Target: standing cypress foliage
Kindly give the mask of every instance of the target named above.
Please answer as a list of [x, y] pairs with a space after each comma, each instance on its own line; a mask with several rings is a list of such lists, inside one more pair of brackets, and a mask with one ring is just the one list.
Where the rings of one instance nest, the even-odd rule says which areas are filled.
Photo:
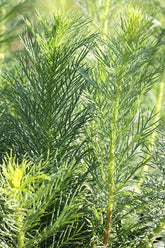
[[[14, 70], [4, 75], [4, 82], [6, 85], [6, 89], [3, 93], [3, 100], [6, 104], [7, 110], [1, 118], [1, 148], [6, 147], [6, 149], [13, 148], [18, 155], [28, 153], [32, 158], [42, 156], [46, 158], [48, 154], [53, 155], [58, 150], [60, 150], [59, 158], [63, 154], [72, 156], [75, 151], [79, 151], [84, 141], [81, 137], [81, 128], [86, 122], [90, 116], [88, 108], [82, 106], [78, 108], [81, 103], [81, 97], [86, 84], [84, 79], [78, 72], [79, 69], [85, 66], [83, 61], [88, 52], [87, 46], [92, 40], [94, 35], [87, 35], [87, 29], [88, 23], [84, 22], [83, 18], [69, 19], [57, 15], [51, 22], [39, 18], [40, 22], [37, 27], [33, 27], [27, 21], [27, 32], [23, 38], [24, 49], [17, 54], [17, 63]], [[87, 72], [89, 69], [83, 69]]]
[[[145, 106], [145, 99], [155, 83], [159, 80], [162, 73], [163, 61], [158, 60], [163, 35], [154, 27], [154, 19], [137, 8], [130, 6], [125, 11], [120, 13], [119, 22], [115, 22], [112, 28], [108, 28], [113, 11], [108, 11], [114, 2], [116, 10], [120, 0], [107, 1], [90, 1], [90, 3], [104, 3], [105, 15], [101, 21], [101, 30], [97, 49], [91, 45], [94, 35], [89, 35], [88, 23], [82, 18], [69, 19], [62, 16], [56, 16], [52, 21], [44, 20], [39, 17], [39, 25], [33, 27], [27, 20], [27, 31], [23, 38], [23, 50], [18, 53], [16, 63], [3, 75], [5, 87], [1, 92], [1, 106], [3, 110], [0, 116], [1, 124], [0, 128], [1, 156], [7, 150], [12, 149], [18, 156], [20, 162], [16, 162], [16, 158], [9, 157], [1, 166], [2, 173], [1, 177], [0, 204], [1, 211], [0, 236], [2, 245], [8, 247], [23, 247], [58, 248], [62, 247], [83, 248], [124, 248], [147, 248], [154, 247], [155, 240], [164, 229], [164, 158], [163, 153], [164, 143], [154, 149], [151, 139], [155, 139], [159, 117], [151, 107]], [[148, 170], [144, 170], [144, 176], [139, 188], [140, 171], [147, 166]], [[26, 153], [33, 162], [28, 162], [21, 158]], [[42, 163], [37, 162], [39, 157], [43, 158]], [[94, 52], [88, 56], [89, 48]], [[95, 114], [91, 116], [90, 106]], [[93, 116], [93, 121], [87, 121]], [[87, 69], [90, 63], [91, 70]], [[160, 110], [157, 105], [156, 111]]]
[[[99, 244], [103, 247], [124, 247], [141, 247], [148, 247], [148, 226], [146, 229], [146, 223], [137, 225], [137, 220], [140, 219], [140, 214], [144, 214], [148, 210], [147, 198], [147, 194], [144, 194], [144, 198], [137, 190], [137, 185], [136, 176], [140, 168], [147, 164], [149, 166], [152, 153], [148, 148], [149, 143], [147, 137], [154, 132], [156, 125], [154, 121], [155, 116], [153, 112], [147, 111], [143, 112], [143, 101], [146, 95], [158, 78], [160, 67], [152, 63], [159, 48], [159, 39], [155, 39], [152, 33], [152, 20], [146, 17], [139, 9], [129, 6], [127, 11], [121, 14], [119, 24], [115, 26], [113, 36], [107, 38], [102, 44], [102, 49], [96, 50], [96, 55], [98, 62], [91, 78], [84, 74], [84, 77], [88, 78], [90, 86], [88, 94], [95, 107], [97, 117], [94, 123], [92, 132], [89, 136], [93, 135], [93, 146], [95, 150], [97, 168], [93, 174], [93, 185], [96, 198], [93, 206], [96, 219], [96, 232], [100, 233]], [[141, 211], [138, 204], [139, 198], [144, 210]], [[131, 235], [137, 239], [132, 241]], [[153, 226], [151, 226], [150, 233], [153, 230]], [[145, 236], [140, 237], [141, 233]], [[100, 240], [102, 233], [102, 241]], [[146, 232], [146, 235], [142, 232]]]
[[56, 159], [51, 160], [51, 165], [54, 165], [55, 169], [53, 174], [44, 173], [50, 165], [50, 160], [45, 162], [41, 161], [36, 163], [32, 163], [24, 157], [20, 164], [16, 158], [11, 155], [6, 157], [1, 165], [0, 186], [0, 242], [0, 247], [3, 248], [37, 248], [50, 248], [73, 247], [82, 247], [88, 236], [89, 232], [87, 229], [85, 196], [87, 196], [87, 190], [82, 186], [77, 184], [80, 171], [73, 161], [70, 163], [61, 160], [61, 163], [55, 164], [57, 163]]

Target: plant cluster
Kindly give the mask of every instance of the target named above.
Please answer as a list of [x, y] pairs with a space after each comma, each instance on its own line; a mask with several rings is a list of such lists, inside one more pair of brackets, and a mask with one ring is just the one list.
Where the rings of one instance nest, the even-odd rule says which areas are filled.
[[[89, 5], [78, 1], [78, 6], [87, 10], [88, 14], [95, 19], [95, 24], [85, 16], [79, 16], [71, 12], [67, 15], [56, 13], [53, 18], [46, 19], [37, 14], [37, 25], [25, 20], [26, 29], [21, 36], [22, 48], [9, 60], [3, 61], [3, 69], [1, 77], [0, 99], [0, 159], [1, 163], [0, 188], [0, 247], [5, 248], [62, 248], [66, 247], [79, 248], [134, 248], [145, 248], [154, 247], [157, 239], [162, 237], [165, 226], [164, 209], [165, 202], [164, 197], [164, 165], [165, 157], [164, 122], [160, 120], [164, 86], [163, 76], [164, 72], [163, 50], [164, 32], [162, 26], [155, 26], [155, 19], [137, 7], [129, 4], [126, 9], [120, 11], [119, 16], [115, 15], [119, 1], [89, 1]], [[155, 106], [147, 104], [156, 84], [160, 85]], [[90, 12], [94, 2], [105, 12], [105, 17], [99, 17], [98, 13]], [[112, 27], [112, 17], [114, 13], [115, 19]]]

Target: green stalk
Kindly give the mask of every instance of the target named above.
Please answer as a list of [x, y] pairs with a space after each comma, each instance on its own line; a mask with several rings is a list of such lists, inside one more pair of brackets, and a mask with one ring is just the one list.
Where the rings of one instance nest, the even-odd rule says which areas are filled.
[[[156, 102], [155, 114], [156, 114], [154, 119], [154, 123], [156, 123], [160, 120], [161, 114], [161, 110], [163, 103], [163, 97], [164, 93], [165, 85], [164, 81], [162, 80], [159, 86], [158, 91], [157, 104]], [[165, 228], [165, 217], [155, 228], [153, 231], [153, 234], [148, 237], [152, 240], [152, 241], [147, 244], [150, 245], [151, 245], [158, 235], [160, 235]], [[142, 176], [139, 181], [139, 186], [138, 190], [140, 190], [140, 188], [144, 180], [145, 174], [148, 170], [148, 166], [146, 164], [142, 169]], [[150, 135], [149, 140], [149, 149], [151, 149], [153, 144], [154, 144], [156, 137], [156, 130], [154, 130], [154, 132]], [[149, 155], [146, 155], [147, 158], [149, 158]]]
[[49, 151], [50, 153], [52, 149], [52, 137], [53, 139], [52, 130], [52, 114], [53, 116], [52, 107], [53, 102], [52, 98], [51, 83], [52, 82], [49, 82], [47, 88], [46, 87], [47, 102], [45, 108], [46, 110], [48, 106], [48, 109], [46, 113], [45, 111], [46, 121], [45, 126], [46, 130], [45, 131], [47, 136], [47, 140], [46, 144], [44, 148], [44, 154], [46, 159], [47, 156]]
[[110, 0], [106, 0], [105, 7], [105, 16], [103, 28], [105, 36], [108, 32], [108, 18], [110, 7]]
[[115, 160], [115, 145], [117, 133], [117, 124], [119, 108], [120, 92], [122, 81], [124, 68], [124, 66], [122, 70], [121, 68], [121, 72], [117, 81], [117, 86], [115, 100], [112, 112], [111, 130], [111, 134], [110, 153], [110, 157], [108, 167], [108, 201], [107, 214], [105, 230], [103, 244], [105, 248], [108, 244], [108, 240], [110, 232], [110, 227], [112, 219], [113, 209], [114, 189], [114, 180]]
[[[154, 120], [155, 125], [157, 125], [158, 121], [160, 120], [161, 114], [161, 110], [163, 103], [163, 97], [165, 86], [165, 84], [163, 80], [160, 83], [158, 90], [158, 94], [157, 101], [155, 109], [155, 115], [156, 113]], [[153, 144], [154, 144], [156, 137], [156, 128], [150, 136], [149, 139], [149, 149], [151, 149]], [[142, 169], [142, 177], [139, 182], [139, 185], [140, 187], [143, 182], [143, 178], [145, 177], [145, 173], [148, 171], [148, 167], [146, 164]], [[149, 155], [145, 155], [148, 157], [149, 157]]]
[[[158, 94], [156, 107], [155, 112], [157, 115], [155, 116], [155, 120], [153, 120], [157, 123], [161, 117], [161, 110], [163, 103], [163, 97], [165, 85], [164, 81], [162, 80], [160, 83], [158, 90]], [[156, 136], [156, 131], [154, 131], [151, 136], [151, 143], [153, 144], [155, 140]]]
[[24, 239], [25, 237], [23, 230], [22, 232], [23, 224], [23, 218], [21, 210], [21, 208], [18, 208], [16, 211], [16, 216], [17, 216], [16, 220], [17, 222], [17, 226], [19, 230], [17, 234], [17, 244], [18, 246], [16, 247], [21, 248], [25, 247]]
[[[1, 43], [0, 46], [0, 73], [1, 73], [3, 61], [5, 56], [5, 53], [3, 43]], [[2, 37], [1, 36], [2, 41], [4, 37], [3, 36], [4, 32], [5, 34], [5, 21], [3, 20], [0, 24], [0, 29]], [[6, 12], [6, 9], [5, 8], [1, 8], [2, 16], [4, 16]]]
[[[153, 121], [158, 122], [161, 116], [161, 110], [163, 103], [163, 97], [164, 93], [165, 85], [164, 81], [162, 80], [159, 87], [158, 92], [158, 96], [157, 100], [156, 109], [155, 111], [157, 115], [156, 114], [155, 119], [155, 120]], [[162, 221], [157, 225], [153, 231], [152, 243], [151, 241], [152, 244], [153, 242], [159, 234], [160, 235], [165, 229], [165, 216]], [[154, 131], [151, 136], [150, 141], [151, 147], [152, 145], [152, 143], [153, 145], [156, 137], [156, 131]], [[143, 175], [144, 177], [144, 173], [148, 170], [148, 168], [145, 164], [145, 167], [143, 169]]]
[[20, 231], [17, 237], [18, 244], [18, 248], [23, 248], [24, 246], [24, 233]]

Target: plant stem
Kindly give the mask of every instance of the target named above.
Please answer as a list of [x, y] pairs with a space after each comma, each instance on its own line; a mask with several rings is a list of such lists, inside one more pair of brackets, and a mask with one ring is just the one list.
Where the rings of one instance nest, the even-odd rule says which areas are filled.
[[25, 247], [24, 244], [24, 232], [22, 231], [23, 223], [23, 219], [22, 215], [21, 210], [19, 207], [16, 212], [17, 216], [17, 225], [19, 229], [18, 233], [17, 234], [17, 238], [18, 248], [22, 248]]
[[[163, 102], [163, 98], [165, 86], [163, 79], [160, 83], [158, 90], [158, 94], [156, 106], [155, 110], [155, 114], [156, 114], [154, 119], [154, 123], [156, 123], [160, 120], [161, 114], [161, 110]], [[153, 231], [153, 234], [149, 237], [152, 241], [147, 244], [150, 245], [151, 245], [156, 238], [156, 236], [160, 235], [163, 230], [165, 229], [165, 217], [162, 222], [161, 220], [161, 224], [160, 222]], [[138, 189], [139, 191], [144, 180], [145, 174], [148, 170], [148, 166], [147, 165], [143, 165], [145, 166], [142, 169], [142, 176], [139, 180], [139, 184], [138, 182], [139, 187]], [[151, 135], [150, 134], [149, 141], [149, 150], [151, 149], [153, 144], [154, 144], [156, 136], [156, 131], [155, 129]], [[149, 156], [147, 153], [146, 157], [149, 158]]]
[[[160, 119], [161, 115], [161, 110], [163, 102], [163, 97], [165, 85], [164, 81], [162, 80], [160, 83], [158, 90], [157, 103], [156, 102], [155, 115], [156, 113], [154, 120], [155, 126], [156, 124]], [[149, 149], [151, 149], [153, 144], [154, 144], [156, 136], [156, 131], [155, 129], [151, 135], [150, 134], [149, 141]], [[145, 176], [145, 172], [149, 171], [148, 170], [148, 166], [146, 164], [142, 169], [142, 178], [139, 183], [141, 187], [142, 182], [143, 184], [143, 179]], [[150, 155], [145, 155], [148, 156]]]
[[[0, 51], [0, 74], [1, 74], [3, 59], [4, 61], [5, 53], [3, 43], [2, 41]], [[5, 27], [5, 20], [4, 20], [2, 21], [1, 21], [0, 26], [1, 36], [2, 34], [1, 38], [3, 40], [4, 39]], [[6, 12], [6, 9], [5, 8], [1, 8], [2, 15], [4, 16]]]
[[110, 7], [110, 0], [106, 0], [105, 7], [105, 15], [104, 24], [103, 28], [105, 36], [108, 32], [108, 18]]
[[[163, 97], [165, 85], [164, 81], [162, 80], [160, 83], [158, 90], [158, 94], [156, 107], [155, 112], [156, 113], [155, 120], [153, 121], [158, 122], [161, 116], [161, 110], [163, 103]], [[155, 140], [156, 135], [156, 131], [154, 131], [151, 136], [151, 142], [152, 144]]]
[[124, 67], [123, 70], [122, 68], [118, 77], [117, 75], [117, 86], [116, 91], [115, 100], [112, 112], [111, 130], [111, 134], [110, 153], [110, 157], [108, 167], [108, 201], [107, 214], [105, 230], [104, 238], [103, 243], [105, 248], [108, 244], [108, 240], [110, 232], [110, 226], [112, 219], [113, 208], [114, 188], [114, 179], [115, 159], [115, 146], [117, 131], [117, 125], [119, 106], [120, 92], [123, 75]]

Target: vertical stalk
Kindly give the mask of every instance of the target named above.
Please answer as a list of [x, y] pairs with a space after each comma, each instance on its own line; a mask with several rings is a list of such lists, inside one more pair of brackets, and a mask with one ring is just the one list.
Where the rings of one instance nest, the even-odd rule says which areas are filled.
[[[159, 120], [161, 116], [161, 110], [163, 102], [163, 97], [165, 86], [165, 84], [163, 80], [160, 83], [158, 90], [157, 102], [156, 104], [155, 113], [156, 115], [154, 119], [154, 123], [157, 123]], [[155, 129], [149, 138], [149, 149], [151, 148], [155, 141], [156, 135], [156, 131]], [[146, 172], [148, 171], [148, 167], [146, 164], [142, 169], [142, 179], [140, 181], [140, 187], [143, 182], [143, 179], [145, 175], [145, 171]]]
[[[157, 100], [156, 107], [155, 111], [157, 115], [155, 116], [155, 120], [154, 120], [155, 122], [159, 121], [159, 120], [161, 116], [161, 110], [163, 103], [163, 97], [165, 86], [165, 84], [163, 80], [160, 82], [160, 84], [158, 90], [158, 95]], [[151, 142], [152, 144], [155, 140], [156, 135], [156, 131], [154, 131], [151, 136]]]
[[110, 7], [110, 0], [106, 0], [105, 5], [105, 16], [103, 28], [104, 32], [104, 34], [107, 34], [108, 32], [108, 18]]
[[23, 215], [21, 205], [20, 199], [20, 195], [18, 191], [17, 193], [17, 189], [15, 193], [16, 193], [16, 194], [14, 198], [15, 198], [18, 205], [18, 207], [15, 212], [16, 216], [16, 225], [18, 229], [17, 236], [17, 246], [18, 248], [22, 248], [25, 247], [24, 238], [25, 240], [25, 235], [23, 231]]
[[[155, 112], [156, 115], [154, 119], [154, 123], [157, 123], [159, 120], [161, 116], [161, 110], [163, 103], [163, 98], [165, 86], [163, 79], [160, 83], [158, 90], [158, 94], [157, 101], [156, 105]], [[152, 240], [150, 236], [151, 242], [148, 243], [148, 245], [151, 245], [155, 239], [155, 236], [160, 235], [165, 228], [165, 218], [163, 218], [163, 220], [157, 225], [153, 231], [152, 238]], [[152, 148], [153, 143], [154, 144], [156, 136], [156, 130], [154, 130], [154, 131], [149, 138], [149, 149]], [[139, 188], [140, 188], [143, 182], [145, 176], [145, 172], [149, 171], [148, 170], [148, 166], [146, 164], [142, 169], [142, 177], [139, 182]], [[147, 156], [149, 156], [148, 154]]]
[[[3, 42], [1, 42], [0, 45], [0, 73], [1, 75], [2, 66], [5, 55], [4, 46], [3, 47]], [[2, 37], [1, 35], [1, 40], [3, 40], [5, 31], [5, 20], [4, 22], [5, 18], [2, 22], [1, 20], [0, 26], [0, 30]], [[2, 15], [3, 18], [6, 12], [6, 9], [4, 8], [1, 9]]]
[[120, 72], [119, 76], [117, 76], [117, 85], [115, 99], [113, 108], [112, 112], [111, 131], [110, 151], [110, 157], [108, 167], [108, 202], [107, 213], [105, 230], [103, 244], [105, 248], [108, 244], [108, 240], [110, 232], [110, 227], [112, 219], [113, 209], [114, 189], [114, 180], [115, 160], [115, 145], [117, 133], [117, 128], [118, 114], [119, 108], [120, 92], [123, 75], [124, 68], [122, 68]]
[[23, 224], [23, 218], [21, 210], [21, 208], [17, 208], [16, 213], [17, 218], [16, 218], [18, 230], [19, 230], [17, 234], [17, 246], [18, 248], [22, 248], [25, 247], [24, 239], [25, 237], [23, 230], [22, 232]]

